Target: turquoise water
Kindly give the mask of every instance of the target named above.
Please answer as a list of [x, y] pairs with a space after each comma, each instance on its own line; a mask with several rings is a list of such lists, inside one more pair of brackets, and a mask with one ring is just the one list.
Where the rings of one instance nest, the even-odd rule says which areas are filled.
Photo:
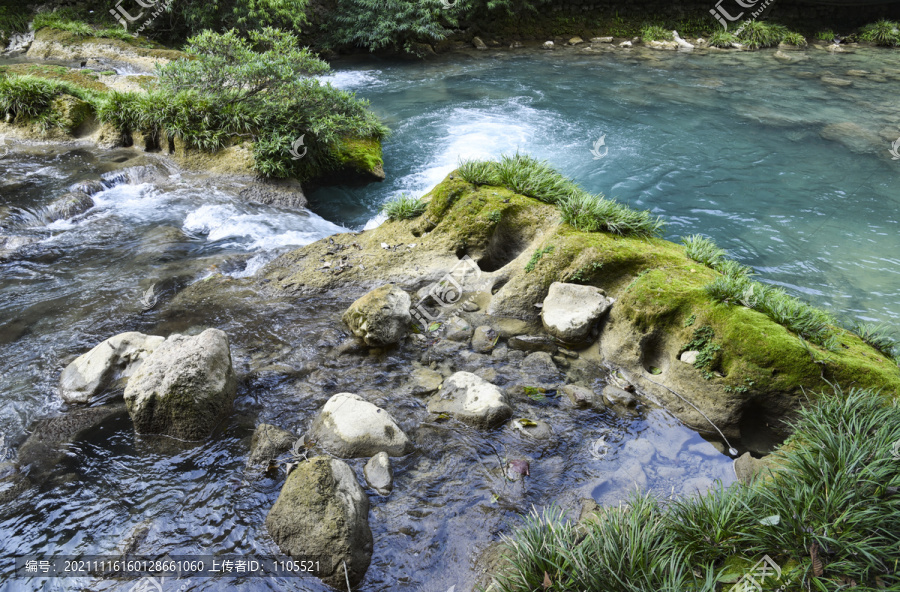
[[[353, 226], [365, 226], [386, 198], [401, 191], [423, 194], [452, 170], [460, 158], [484, 158], [520, 150], [547, 160], [587, 188], [661, 215], [668, 221], [666, 236], [673, 240], [694, 233], [707, 234], [741, 262], [754, 267], [764, 281], [778, 284], [849, 321], [869, 320], [897, 324], [900, 319], [900, 160], [891, 160], [891, 143], [900, 137], [900, 72], [895, 53], [875, 49], [837, 55], [818, 49], [789, 53], [807, 60], [786, 64], [773, 57], [773, 52], [695, 54], [634, 49], [592, 54], [569, 52], [501, 52], [476, 58], [454, 56], [421, 63], [392, 64], [369, 61], [342, 65], [332, 81], [368, 99], [395, 132], [385, 144], [385, 166], [389, 179], [379, 186], [331, 188], [312, 192], [313, 209], [328, 219]], [[596, 161], [590, 150], [603, 134], [605, 143]], [[821, 81], [822, 76], [849, 81], [851, 86], [837, 86]]]

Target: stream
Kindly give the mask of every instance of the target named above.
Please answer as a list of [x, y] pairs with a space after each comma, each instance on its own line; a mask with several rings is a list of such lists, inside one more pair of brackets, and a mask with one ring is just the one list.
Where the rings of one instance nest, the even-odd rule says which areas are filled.
[[[234, 415], [203, 443], [183, 444], [136, 436], [126, 415], [118, 415], [66, 447], [64, 459], [0, 513], [0, 590], [131, 591], [135, 581], [13, 576], [13, 555], [110, 555], [127, 543], [146, 555], [275, 555], [264, 522], [284, 479], [245, 466], [250, 434], [257, 423], [269, 423], [302, 435], [331, 394], [352, 391], [388, 410], [417, 445], [415, 453], [393, 461], [395, 491], [385, 498], [369, 490], [375, 554], [360, 591], [468, 591], [475, 582], [474, 562], [484, 548], [522, 523], [524, 513], [554, 503], [576, 515], [583, 497], [616, 506], [635, 485], [665, 495], [690, 495], [734, 478], [731, 461], [721, 448], [648, 403], [631, 413], [571, 409], [557, 392], [514, 401], [515, 416], [545, 420], [554, 431], [551, 440], [535, 442], [506, 427], [484, 433], [454, 422], [434, 422], [404, 386], [417, 355], [403, 348], [372, 356], [329, 356], [344, 337], [340, 315], [361, 293], [298, 300], [275, 310], [244, 301], [232, 317], [213, 309], [165, 317], [164, 304], [146, 312], [141, 300], [151, 286], [163, 304], [188, 285], [216, 272], [244, 278], [281, 252], [338, 233], [377, 225], [381, 203], [399, 193], [424, 194], [465, 158], [485, 158], [522, 151], [546, 160], [587, 188], [665, 217], [667, 239], [703, 232], [768, 281], [834, 312], [843, 322], [868, 321], [897, 325], [900, 312], [900, 202], [895, 186], [900, 166], [888, 151], [900, 134], [900, 68], [888, 51], [862, 50], [842, 56], [811, 48], [790, 64], [772, 57], [774, 52], [697, 54], [647, 51], [582, 53], [531, 51], [448, 55], [424, 62], [356, 58], [338, 62], [328, 80], [365, 98], [394, 132], [384, 145], [385, 183], [321, 188], [309, 192], [309, 212], [246, 203], [213, 176], [182, 172], [159, 184], [121, 182], [114, 173], [135, 156], [131, 150], [13, 146], [0, 160], [0, 207], [15, 234], [36, 238], [22, 256], [0, 262], [0, 435], [11, 450], [25, 439], [34, 420], [66, 411], [58, 395], [59, 372], [73, 359], [114, 334], [133, 330], [162, 335], [214, 326], [229, 334], [239, 385]], [[167, 583], [166, 590], [328, 590], [313, 578], [253, 578], [225, 575]], [[106, 179], [92, 209], [72, 219], [45, 223], [41, 209], [79, 180]], [[512, 358], [462, 355], [454, 369], [489, 372], [503, 390], [529, 384]], [[531, 476], [511, 482], [501, 469], [505, 459], [528, 459]], [[361, 480], [365, 458], [348, 461]]]

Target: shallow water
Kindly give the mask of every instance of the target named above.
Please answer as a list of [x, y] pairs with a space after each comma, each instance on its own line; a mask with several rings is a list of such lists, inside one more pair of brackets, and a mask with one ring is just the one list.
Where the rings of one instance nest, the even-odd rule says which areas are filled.
[[[555, 435], [548, 443], [529, 442], [507, 428], [485, 434], [453, 423], [430, 423], [422, 401], [402, 388], [417, 352], [407, 348], [381, 356], [330, 356], [330, 349], [341, 340], [340, 314], [358, 293], [263, 306], [241, 299], [234, 308], [165, 313], [165, 304], [183, 287], [217, 271], [238, 277], [251, 273], [282, 249], [376, 222], [378, 205], [396, 192], [424, 193], [451, 171], [460, 157], [489, 157], [522, 149], [549, 161], [587, 187], [667, 217], [669, 237], [705, 232], [763, 276], [851, 319], [897, 320], [900, 309], [897, 196], [889, 186], [900, 170], [885, 140], [834, 142], [819, 136], [825, 125], [850, 121], [877, 134], [896, 123], [900, 73], [882, 51], [836, 56], [810, 49], [810, 61], [784, 66], [768, 54], [696, 55], [640, 52], [582, 57], [552, 52], [445, 57], [426, 63], [361, 62], [341, 64], [331, 81], [360, 93], [395, 131], [384, 147], [388, 180], [381, 184], [316, 190], [311, 196], [315, 214], [247, 204], [206, 177], [184, 174], [161, 186], [120, 184], [95, 196], [96, 207], [72, 221], [41, 224], [40, 209], [77, 181], [112, 171], [121, 153], [85, 150], [13, 152], [2, 159], [1, 205], [23, 209], [16, 233], [41, 238], [25, 257], [0, 264], [0, 432], [18, 443], [33, 420], [62, 410], [57, 393], [58, 374], [68, 361], [109, 336], [130, 329], [163, 335], [213, 325], [229, 333], [240, 383], [235, 416], [208, 441], [192, 446], [134, 436], [127, 418], [114, 419], [66, 448], [66, 458], [45, 482], [0, 511], [0, 555], [110, 553], [138, 530], [146, 531], [138, 553], [179, 555], [217, 553], [271, 555], [275, 550], [262, 524], [282, 482], [243, 467], [252, 426], [265, 421], [301, 434], [330, 395], [351, 390], [388, 409], [417, 444], [417, 453], [394, 461], [395, 492], [385, 499], [370, 492], [375, 554], [362, 590], [462, 591], [473, 582], [472, 562], [483, 547], [521, 522], [521, 514], [554, 501], [573, 510], [584, 496], [615, 505], [635, 481], [660, 493], [691, 494], [718, 479], [733, 480], [730, 459], [665, 413], [648, 406], [635, 415], [569, 410], [553, 392], [543, 401], [515, 399], [516, 414], [550, 423]], [[134, 581], [11, 579], [11, 561], [0, 563], [0, 590], [130, 590]], [[325, 590], [317, 580], [220, 578], [183, 581], [170, 589]], [[529, 384], [516, 365], [466, 353], [454, 358], [454, 370], [493, 370], [501, 388]], [[831, 87], [818, 80], [826, 71], [843, 76], [847, 69], [865, 69], [883, 78], [852, 77], [854, 87]], [[499, 468], [503, 461], [529, 458], [532, 475], [523, 482], [508, 482]], [[162, 304], [143, 314], [140, 299], [152, 285]], [[590, 151], [602, 133], [609, 152], [596, 161]], [[362, 459], [349, 462], [361, 479]]]

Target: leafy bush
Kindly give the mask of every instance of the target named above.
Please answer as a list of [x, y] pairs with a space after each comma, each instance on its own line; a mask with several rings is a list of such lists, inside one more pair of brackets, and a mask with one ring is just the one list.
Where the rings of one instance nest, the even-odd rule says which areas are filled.
[[9, 76], [0, 76], [0, 115], [25, 120], [39, 118], [47, 114], [54, 99], [65, 94], [72, 95], [85, 100], [91, 101], [95, 100], [95, 94], [65, 81], [51, 80], [30, 75], [11, 75]]
[[334, 14], [330, 41], [333, 45], [362, 47], [372, 51], [386, 48], [409, 49], [411, 43], [419, 41], [432, 42], [445, 38], [451, 29], [444, 25], [456, 26], [455, 11], [445, 10], [441, 0], [391, 0], [384, 2], [375, 2], [371, 0], [347, 0], [341, 4], [341, 9]]
[[737, 35], [738, 40], [750, 49], [756, 49], [770, 47], [778, 45], [789, 31], [783, 26], [771, 24], [763, 21], [756, 20], [745, 24]]
[[816, 39], [823, 41], [832, 42], [836, 36], [836, 34], [833, 30], [829, 29], [828, 30], [820, 31], [816, 33]]
[[29, 16], [28, 11], [19, 5], [8, 6], [0, 2], [0, 31], [7, 32], [24, 32], [28, 30]]
[[862, 40], [874, 43], [878, 45], [891, 47], [900, 45], [900, 23], [883, 19], [875, 23], [863, 27], [860, 37]]
[[709, 46], [720, 48], [729, 48], [734, 43], [738, 43], [738, 38], [732, 33], [720, 29], [711, 34], [708, 40]]
[[888, 357], [893, 357], [895, 349], [900, 356], [900, 341], [895, 337], [887, 326], [882, 324], [878, 325], [869, 323], [863, 323], [855, 325], [854, 332], [866, 343], [879, 351]]
[[794, 32], [789, 32], [782, 38], [782, 43], [798, 47], [804, 47], [808, 45], [806, 38], [802, 35], [798, 33]]
[[533, 513], [513, 535], [504, 537], [504, 558], [493, 580], [497, 592], [531, 592], [545, 589], [547, 578], [556, 592], [592, 590], [635, 592], [656, 591], [711, 592], [716, 589], [716, 578], [730, 567], [730, 559], [740, 562], [768, 554], [785, 568], [782, 582], [788, 590], [841, 590], [850, 579], [861, 589], [894, 589], [900, 582], [895, 566], [900, 560], [900, 501], [896, 493], [900, 480], [900, 463], [890, 457], [893, 443], [900, 440], [900, 409], [872, 391], [853, 390], [846, 394], [836, 387], [833, 393], [821, 394], [815, 404], [800, 411], [789, 442], [774, 454], [772, 468], [748, 487], [739, 483], [663, 503], [649, 495], [633, 495], [619, 508], [602, 508], [578, 525], [555, 508]]
[[404, 220], [413, 218], [419, 216], [425, 211], [427, 204], [420, 198], [410, 196], [404, 193], [385, 202], [380, 211], [391, 220]]
[[641, 38], [642, 42], [647, 43], [654, 41], [671, 41], [675, 39], [672, 31], [661, 26], [655, 25], [643, 27], [641, 31]]

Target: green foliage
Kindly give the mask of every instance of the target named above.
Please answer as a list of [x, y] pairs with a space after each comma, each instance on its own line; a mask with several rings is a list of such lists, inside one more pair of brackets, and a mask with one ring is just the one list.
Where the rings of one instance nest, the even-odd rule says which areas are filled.
[[419, 216], [425, 211], [427, 204], [420, 198], [413, 197], [403, 193], [385, 202], [380, 211], [391, 220], [404, 220], [413, 218]]
[[647, 43], [654, 41], [670, 41], [674, 40], [674, 36], [672, 30], [656, 25], [652, 25], [643, 27], [640, 34], [642, 42]]
[[728, 277], [748, 277], [754, 274], [752, 269], [742, 265], [727, 257], [727, 253], [716, 245], [712, 240], [700, 235], [692, 235], [687, 237], [682, 237], [682, 242], [685, 246], [685, 254], [691, 259], [719, 272]]
[[[105, 14], [99, 18], [89, 13], [69, 8], [62, 8], [51, 12], [46, 11], [37, 13], [34, 18], [34, 30], [49, 28], [68, 32], [79, 37], [90, 37], [118, 39], [130, 42], [134, 42], [134, 36], [122, 28], [115, 26], [103, 26], [114, 24]], [[88, 20], [97, 24], [88, 24]]]
[[595, 261], [578, 268], [572, 275], [568, 281], [580, 283], [589, 283], [594, 275], [603, 267], [603, 262]]
[[10, 33], [19, 33], [27, 31], [30, 18], [29, 11], [24, 8], [21, 4], [10, 5], [0, 2], [0, 31]]
[[799, 33], [793, 32], [788, 32], [783, 36], [782, 42], [786, 44], [798, 47], [804, 47], [808, 45], [808, 43], [805, 37]]
[[331, 34], [331, 43], [338, 46], [353, 46], [362, 47], [371, 51], [387, 48], [400, 49], [409, 49], [409, 44], [417, 41], [432, 42], [445, 38], [452, 27], [456, 25], [455, 11], [445, 10], [441, 0], [345, 0], [334, 14]]
[[666, 224], [661, 218], [655, 217], [648, 211], [639, 211], [599, 195], [594, 195], [580, 191], [564, 199], [559, 205], [563, 221], [580, 230], [589, 232], [606, 231], [616, 234], [647, 237], [658, 236]]
[[831, 29], [826, 30], [817, 32], [815, 36], [817, 40], [832, 42], [835, 37], [836, 37], [836, 33]]
[[488, 213], [488, 218], [493, 224], [497, 224], [501, 221], [502, 213], [498, 210], [494, 210]]
[[889, 327], [883, 324], [860, 323], [855, 326], [854, 331], [864, 342], [882, 353], [889, 358], [893, 356], [896, 350], [900, 356], [900, 342], [892, 333]]
[[169, 9], [148, 26], [148, 32], [174, 40], [192, 36], [205, 30], [218, 32], [235, 29], [242, 33], [270, 27], [299, 32], [308, 24], [309, 0], [207, 0], [202, 2], [195, 0], [173, 2]]
[[525, 267], [525, 271], [529, 272], [533, 271], [535, 267], [542, 257], [546, 254], [552, 253], [555, 247], [551, 245], [543, 248], [536, 249], [533, 254], [529, 261]]
[[719, 276], [706, 287], [707, 294], [717, 302], [740, 304], [764, 314], [772, 320], [805, 339], [820, 346], [831, 347], [831, 339], [834, 335], [835, 320], [827, 313], [787, 294], [783, 289], [758, 282], [741, 275]]
[[878, 45], [891, 47], [900, 46], [900, 23], [883, 19], [872, 24], [866, 25], [861, 31], [860, 39], [874, 43]]
[[784, 26], [780, 25], [771, 24], [764, 21], [755, 20], [746, 23], [737, 35], [739, 42], [743, 43], [748, 49], [756, 49], [770, 47], [778, 45], [789, 31]]
[[696, 314], [691, 314], [684, 322], [683, 327], [688, 327], [693, 326], [696, 320]]
[[557, 204], [561, 211], [563, 220], [578, 229], [591, 232], [606, 231], [621, 235], [654, 236], [659, 234], [664, 225], [662, 219], [652, 217], [648, 211], [637, 211], [615, 201], [589, 194], [554, 169], [548, 163], [517, 152], [514, 156], [502, 156], [499, 162], [487, 161], [466, 161], [461, 163], [458, 170], [463, 179], [473, 184], [503, 186], [517, 193], [537, 199], [546, 203]]
[[733, 33], [720, 29], [718, 29], [711, 34], [708, 39], [708, 44], [713, 47], [722, 48], [729, 48], [734, 43], [738, 43], [739, 41], [737, 37]]
[[[900, 439], [900, 407], [886, 404], [876, 392], [857, 390], [844, 393], [837, 388], [833, 394], [822, 394], [816, 404], [801, 411], [788, 444], [775, 454], [773, 466], [749, 487], [738, 483], [725, 487], [721, 485], [705, 493], [671, 500], [667, 505], [648, 495], [632, 495], [623, 507], [602, 508], [578, 525], [552, 507], [540, 513], [536, 510], [512, 536], [504, 537], [504, 561], [495, 577], [497, 592], [531, 592], [545, 589], [545, 576], [557, 592], [592, 590], [633, 592], [656, 591], [711, 592], [716, 589], [716, 576], [728, 570], [735, 559], [742, 574], [766, 553], [784, 568], [783, 583], [788, 590], [843, 590], [842, 577], [853, 579], [862, 589], [895, 588], [900, 582], [895, 566], [900, 562], [900, 464], [890, 456], [893, 443]], [[811, 548], [824, 571], [824, 577], [816, 577]]]
[[51, 105], [54, 99], [65, 94], [69, 94], [88, 101], [93, 100], [95, 94], [65, 81], [45, 79], [30, 75], [11, 75], [0, 77], [0, 115], [22, 120], [38, 119], [48, 117]]
[[686, 344], [681, 351], [699, 351], [698, 355], [693, 365], [697, 369], [705, 371], [704, 376], [708, 379], [713, 377], [711, 371], [717, 360], [718, 354], [721, 350], [721, 346], [713, 342], [715, 335], [713, 330], [710, 326], [706, 325], [695, 330], [691, 341]]

